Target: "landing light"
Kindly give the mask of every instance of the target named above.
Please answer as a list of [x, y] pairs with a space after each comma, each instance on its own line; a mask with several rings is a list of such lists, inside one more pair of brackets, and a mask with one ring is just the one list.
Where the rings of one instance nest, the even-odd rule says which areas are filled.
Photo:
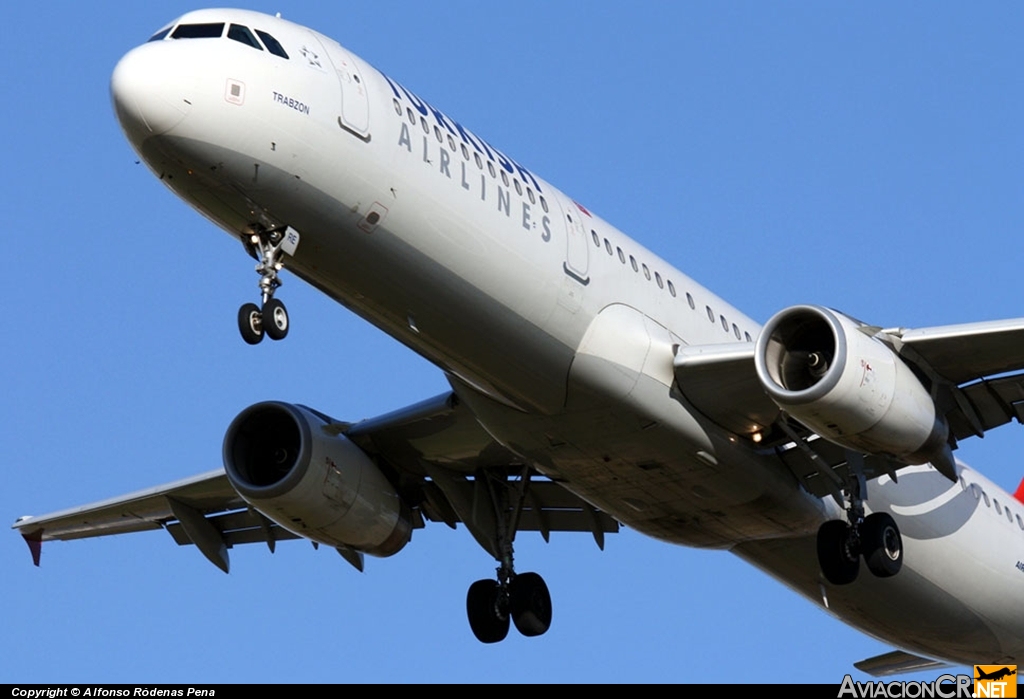
[[751, 438], [754, 443], [759, 443], [763, 440], [763, 435], [761, 431], [757, 431], [751, 434]]

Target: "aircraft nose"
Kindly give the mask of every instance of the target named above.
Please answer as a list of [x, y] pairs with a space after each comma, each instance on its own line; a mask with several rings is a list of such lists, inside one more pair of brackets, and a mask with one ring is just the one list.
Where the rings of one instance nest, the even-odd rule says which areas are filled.
[[124, 56], [117, 64], [111, 78], [111, 94], [116, 114], [122, 128], [133, 143], [137, 144], [149, 137], [168, 132], [184, 119], [192, 105], [187, 101], [188, 89], [181, 70], [162, 42], [154, 42], [137, 47]]

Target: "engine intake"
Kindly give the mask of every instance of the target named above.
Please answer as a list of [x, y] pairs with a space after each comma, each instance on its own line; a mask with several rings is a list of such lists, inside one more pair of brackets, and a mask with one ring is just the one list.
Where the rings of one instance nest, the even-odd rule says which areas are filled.
[[367, 455], [343, 435], [327, 430], [329, 423], [305, 408], [281, 402], [265, 402], [251, 406], [240, 413], [228, 428], [223, 445], [223, 460], [229, 481], [243, 499], [268, 518], [293, 533], [330, 546], [341, 546], [379, 556], [393, 555], [410, 540], [412, 525], [410, 511], [386, 477]]
[[776, 404], [808, 428], [839, 445], [865, 453], [886, 455], [906, 464], [932, 463], [944, 473], [954, 473], [953, 459], [948, 441], [948, 426], [943, 416], [939, 415], [929, 392], [907, 364], [867, 326], [838, 312], [816, 306], [796, 306], [781, 311], [770, 319], [762, 331], [755, 350], [756, 371], [765, 390]]

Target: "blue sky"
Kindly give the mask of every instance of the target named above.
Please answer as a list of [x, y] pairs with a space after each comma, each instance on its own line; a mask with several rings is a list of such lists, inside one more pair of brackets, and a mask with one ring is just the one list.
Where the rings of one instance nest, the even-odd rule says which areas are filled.
[[[1022, 5], [819, 3], [529, 2], [254, 3], [332, 36], [761, 322], [788, 304], [820, 302], [881, 326], [923, 326], [1020, 316], [1024, 162]], [[249, 348], [236, 334], [238, 304], [256, 298], [256, 274], [240, 246], [169, 193], [136, 160], [112, 115], [108, 80], [117, 58], [192, 5], [169, 2], [108, 4], [57, 2], [6, 8], [2, 144], [8, 326], [0, 335], [4, 391], [0, 522], [65, 508], [217, 468], [224, 429], [241, 408], [265, 398], [302, 402], [349, 421], [372, 416], [445, 390], [440, 371], [292, 277], [282, 290], [294, 322], [288, 341]], [[603, 554], [586, 535], [524, 536], [516, 543], [518, 568], [543, 573], [554, 597], [554, 623], [547, 636], [482, 647], [473, 638], [464, 617], [465, 590], [495, 566], [465, 531], [437, 525], [418, 532], [408, 548], [358, 574], [333, 552], [298, 543], [233, 549], [230, 577], [162, 532], [45, 546], [40, 570], [15, 532], [0, 538], [0, 682], [521, 682], [840, 681], [853, 662], [890, 648], [847, 627], [729, 554], [672, 547], [628, 531], [610, 538]], [[963, 446], [958, 455], [1011, 491], [1024, 473], [1019, 456], [1024, 435], [1011, 425]]]

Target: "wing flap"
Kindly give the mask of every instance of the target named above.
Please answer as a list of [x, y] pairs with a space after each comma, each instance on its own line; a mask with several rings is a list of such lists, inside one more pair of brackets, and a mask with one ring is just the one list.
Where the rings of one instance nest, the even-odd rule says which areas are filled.
[[[297, 539], [301, 537], [263, 518], [257, 512], [248, 509], [210, 516], [207, 519], [220, 533], [222, 539], [229, 548], [237, 545], [253, 543], [266, 543], [269, 539], [275, 541]], [[190, 545], [194, 543], [179, 522], [171, 522], [165, 528], [178, 545]]]
[[[960, 389], [973, 408], [984, 431], [1003, 425], [1013, 420], [1024, 423], [1024, 373], [994, 379], [984, 380], [971, 384]], [[973, 434], [963, 416], [954, 412], [950, 417], [950, 426], [955, 436], [959, 439]]]

